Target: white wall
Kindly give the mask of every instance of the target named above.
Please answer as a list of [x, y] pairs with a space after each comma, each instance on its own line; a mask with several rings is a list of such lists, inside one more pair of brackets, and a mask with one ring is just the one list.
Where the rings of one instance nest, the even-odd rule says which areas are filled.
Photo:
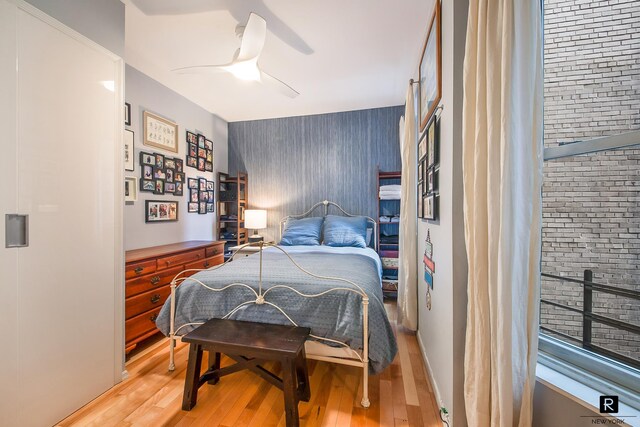
[[[467, 296], [466, 292], [467, 270], [462, 207], [463, 203], [462, 168], [461, 154], [462, 150], [461, 128], [462, 124], [462, 74], [468, 0], [442, 1], [442, 96], [441, 105], [445, 107], [441, 114], [440, 131], [440, 162], [439, 181], [440, 201], [438, 222], [418, 221], [419, 330], [418, 334], [441, 405], [446, 407], [455, 426], [466, 426], [463, 395], [463, 370]], [[434, 277], [434, 288], [431, 292], [432, 310], [428, 310], [426, 304], [427, 285], [424, 280], [422, 259], [427, 231], [429, 230], [434, 247], [433, 258], [437, 268]]]
[[125, 32], [125, 5], [119, 0], [25, 0], [29, 3], [66, 25], [120, 56], [124, 58]]
[[[127, 65], [125, 75], [125, 101], [131, 104], [131, 125], [126, 128], [134, 131], [135, 160], [135, 171], [124, 173], [128, 176], [140, 177], [139, 151], [152, 152], [159, 152], [169, 157], [178, 157], [185, 161], [185, 177], [192, 177], [203, 177], [209, 180], [217, 181], [217, 172], [226, 172], [228, 159], [227, 123], [217, 116], [210, 113], [197, 105], [132, 67]], [[188, 194], [185, 178], [184, 196], [178, 197], [167, 194], [158, 196], [148, 192], [139, 192], [137, 202], [127, 203], [124, 210], [124, 241], [126, 250], [165, 244], [188, 240], [207, 240], [214, 239], [216, 223], [216, 213], [210, 213], [203, 215], [187, 212]], [[179, 150], [178, 154], [142, 145], [142, 124], [144, 111], [149, 111], [162, 116], [178, 124], [179, 128]], [[214, 172], [201, 172], [186, 165], [186, 130], [203, 134], [214, 142]], [[144, 208], [146, 200], [158, 200], [179, 201], [178, 221], [166, 223], [145, 223]]]

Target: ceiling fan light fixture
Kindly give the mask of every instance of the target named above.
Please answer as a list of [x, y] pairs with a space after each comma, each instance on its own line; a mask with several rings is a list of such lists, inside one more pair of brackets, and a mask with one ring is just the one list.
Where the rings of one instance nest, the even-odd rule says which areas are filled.
[[256, 62], [254, 61], [241, 61], [232, 64], [224, 68], [229, 72], [239, 79], [249, 81], [261, 81], [261, 74]]

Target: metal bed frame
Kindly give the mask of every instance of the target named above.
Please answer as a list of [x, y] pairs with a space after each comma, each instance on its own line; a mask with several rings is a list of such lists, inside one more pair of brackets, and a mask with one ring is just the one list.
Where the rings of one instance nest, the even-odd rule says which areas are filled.
[[[210, 287], [195, 278], [182, 276], [187, 272], [194, 274], [195, 272], [222, 268], [234, 259], [235, 254], [222, 264], [206, 269], [188, 269], [177, 274], [171, 282], [170, 309], [170, 353], [169, 370], [173, 371], [175, 367], [175, 348], [176, 340], [181, 338], [179, 332], [183, 327], [198, 325], [203, 323], [187, 323], [176, 328], [175, 322], [176, 308], [176, 288], [185, 281], [192, 281], [214, 292], [223, 292], [227, 289], [234, 287], [241, 287], [248, 288], [256, 297], [246, 301], [238, 305], [222, 318], [229, 318], [244, 306], [254, 304], [258, 306], [268, 305], [276, 309], [293, 325], [299, 326], [283, 309], [267, 299], [269, 292], [274, 289], [286, 289], [306, 298], [317, 298], [332, 292], [351, 292], [360, 296], [362, 305], [363, 347], [362, 352], [351, 349], [346, 343], [336, 340], [310, 335], [315, 341], [324, 346], [321, 342], [327, 342], [341, 347], [347, 350], [347, 355], [341, 357], [315, 353], [312, 348], [307, 351], [306, 358], [358, 367], [363, 369], [363, 393], [361, 404], [365, 409], [371, 405], [368, 395], [368, 367], [369, 363], [368, 348], [368, 309], [369, 299], [364, 290], [357, 284], [349, 280], [337, 277], [317, 275], [308, 271], [301, 266], [280, 246], [261, 242], [244, 244], [240, 248], [252, 245], [260, 247], [260, 251], [250, 256], [260, 256], [258, 292], [253, 287], [241, 282], [231, 283], [218, 289]], [[290, 286], [276, 284], [263, 291], [262, 283], [263, 249], [267, 247], [272, 247], [284, 253], [293, 264], [302, 272], [315, 278], [339, 282], [338, 286], [313, 294], [305, 294]], [[334, 202], [325, 200], [314, 205], [304, 213], [287, 216], [280, 221], [280, 238], [283, 226], [289, 218], [299, 219], [311, 216], [318, 207], [324, 207], [323, 217], [328, 215], [330, 206], [337, 208], [344, 216], [351, 217], [357, 216], [346, 212], [343, 208]], [[372, 240], [376, 249], [375, 239], [377, 228], [377, 222], [369, 217], [365, 217], [373, 229]]]

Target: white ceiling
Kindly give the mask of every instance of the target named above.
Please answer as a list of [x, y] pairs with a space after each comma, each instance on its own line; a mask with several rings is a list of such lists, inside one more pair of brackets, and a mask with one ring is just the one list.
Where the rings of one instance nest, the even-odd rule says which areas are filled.
[[[230, 122], [354, 110], [403, 104], [409, 78], [416, 76], [416, 67], [433, 2], [426, 0], [202, 0], [126, 0], [126, 62], [213, 113]], [[267, 22], [267, 38], [259, 63], [261, 69], [284, 81], [301, 94], [294, 100], [255, 82], [240, 81], [228, 73], [205, 75], [179, 75], [169, 70], [192, 65], [228, 63], [241, 43], [234, 30], [239, 23], [245, 24], [251, 11], [261, 15]]]

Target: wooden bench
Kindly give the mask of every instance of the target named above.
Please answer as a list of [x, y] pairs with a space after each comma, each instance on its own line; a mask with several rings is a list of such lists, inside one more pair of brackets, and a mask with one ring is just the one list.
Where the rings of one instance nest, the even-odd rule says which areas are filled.
[[[275, 386], [283, 390], [285, 402], [286, 426], [299, 426], [298, 407], [299, 401], [309, 401], [310, 391], [304, 344], [310, 332], [310, 328], [218, 319], [211, 319], [183, 337], [182, 340], [190, 345], [182, 408], [188, 412], [196, 405], [198, 389], [205, 383], [216, 384], [224, 376], [241, 370], [248, 369]], [[282, 379], [259, 365], [267, 361], [279, 361], [282, 367]], [[209, 369], [200, 377], [203, 351], [209, 351]], [[233, 365], [220, 368], [220, 356], [221, 352], [237, 362]]]

